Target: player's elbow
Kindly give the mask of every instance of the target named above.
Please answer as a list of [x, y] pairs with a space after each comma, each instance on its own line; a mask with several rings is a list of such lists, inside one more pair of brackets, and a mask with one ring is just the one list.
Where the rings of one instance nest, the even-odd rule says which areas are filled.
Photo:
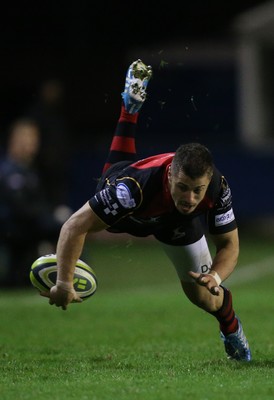
[[63, 225], [61, 229], [61, 234], [67, 236], [77, 236], [77, 235], [85, 233], [84, 230], [85, 230], [76, 214], [73, 214]]

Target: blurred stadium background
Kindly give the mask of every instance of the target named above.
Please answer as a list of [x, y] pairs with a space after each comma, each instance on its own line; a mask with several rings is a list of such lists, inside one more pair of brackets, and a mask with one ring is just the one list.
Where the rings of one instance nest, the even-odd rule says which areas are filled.
[[274, 193], [273, 182], [274, 160], [274, 120], [273, 116], [274, 96], [273, 68], [274, 64], [274, 1], [245, 1], [241, 0], [236, 4], [213, 1], [171, 2], [166, 3], [152, 2], [146, 5], [123, 1], [117, 2], [105, 1], [90, 5], [88, 1], [70, 2], [25, 2], [5, 3], [1, 16], [1, 74], [0, 119], [1, 141], [0, 145], [4, 145], [7, 129], [11, 122], [22, 115], [34, 103], [39, 100], [39, 88], [47, 79], [55, 79], [63, 85], [65, 96], [62, 116], [68, 125], [69, 147], [69, 190], [67, 198], [68, 205], [75, 209], [82, 205], [92, 194], [103, 163], [118, 116], [126, 69], [132, 60], [140, 58], [153, 66], [154, 74], [149, 91], [149, 99], [143, 109], [140, 120], [138, 147], [140, 156], [175, 149], [182, 141], [201, 141], [212, 149], [217, 165], [227, 177], [233, 190], [235, 211], [243, 227], [252, 225], [257, 232], [260, 228], [265, 234], [274, 233]]

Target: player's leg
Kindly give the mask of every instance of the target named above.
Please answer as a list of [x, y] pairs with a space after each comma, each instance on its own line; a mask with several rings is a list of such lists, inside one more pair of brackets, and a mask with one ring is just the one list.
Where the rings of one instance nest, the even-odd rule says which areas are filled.
[[111, 144], [109, 153], [103, 169], [103, 173], [113, 164], [120, 161], [135, 161], [136, 157], [135, 135], [139, 113], [140, 110], [146, 98], [146, 89], [149, 81], [152, 75], [152, 71], [150, 66], [146, 66], [141, 60], [137, 60], [130, 65], [127, 72], [124, 91], [122, 94], [122, 103], [120, 115]]
[[212, 263], [212, 259], [209, 250], [207, 242], [203, 234], [202, 237], [193, 243], [184, 245], [176, 245], [176, 246], [162, 243], [162, 246], [167, 255], [175, 267], [185, 293], [192, 303], [208, 312], [215, 312], [221, 307], [223, 300], [223, 291], [221, 291], [220, 296], [214, 296], [204, 287], [197, 284], [188, 274], [189, 270], [200, 273], [209, 273]]
[[243, 332], [242, 325], [233, 308], [232, 297], [231, 291], [223, 286], [219, 296], [214, 296], [204, 287], [199, 285], [188, 275], [188, 271], [194, 271], [200, 273], [209, 273], [212, 262], [206, 239], [203, 235], [201, 238], [194, 243], [182, 246], [175, 246], [162, 244], [165, 251], [175, 267], [183, 289], [186, 295], [192, 303], [203, 309], [215, 317], [219, 323], [221, 338], [224, 342], [225, 347], [228, 357], [233, 359], [247, 361], [251, 361], [251, 354], [248, 342]]

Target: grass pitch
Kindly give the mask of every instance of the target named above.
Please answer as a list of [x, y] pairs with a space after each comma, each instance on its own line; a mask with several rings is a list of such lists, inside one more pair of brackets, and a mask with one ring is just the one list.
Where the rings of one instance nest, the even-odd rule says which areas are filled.
[[133, 242], [129, 239], [122, 242], [97, 242], [92, 251], [87, 247], [85, 260], [95, 268], [99, 283], [97, 294], [81, 304], [72, 304], [66, 312], [47, 304], [47, 299], [40, 297], [34, 288], [18, 291], [2, 291], [0, 297], [1, 327], [0, 358], [0, 400], [53, 400], [108, 400], [112, 399], [123, 400], [180, 400], [187, 398], [192, 400], [253, 399], [274, 399], [274, 377], [273, 306], [274, 302], [273, 279], [274, 269], [264, 268], [264, 274], [249, 275], [247, 266], [255, 263], [259, 267], [268, 264], [274, 256], [273, 245], [265, 240], [242, 241], [242, 250], [238, 269], [246, 279], [237, 281], [236, 275], [230, 286], [234, 299], [234, 308], [241, 318], [252, 349], [253, 359], [252, 363], [239, 363], [227, 360], [219, 335], [217, 320], [191, 304], [183, 295], [175, 272], [164, 255], [154, 243]]

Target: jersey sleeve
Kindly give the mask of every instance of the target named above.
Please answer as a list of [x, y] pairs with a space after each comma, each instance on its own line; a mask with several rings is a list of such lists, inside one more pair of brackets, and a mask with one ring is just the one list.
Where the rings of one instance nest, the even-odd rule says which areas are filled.
[[141, 204], [143, 199], [142, 190], [137, 180], [131, 177], [123, 177], [116, 180], [110, 184], [106, 180], [106, 185], [89, 200], [89, 204], [93, 211], [97, 214], [100, 219], [108, 225], [111, 226], [117, 222], [122, 218], [133, 213]]
[[209, 212], [208, 216], [208, 220], [209, 232], [212, 234], [221, 234], [229, 232], [238, 227], [236, 222], [232, 205], [232, 197], [231, 190], [225, 178], [223, 176], [221, 179], [221, 187], [218, 198], [216, 202], [214, 207]]

